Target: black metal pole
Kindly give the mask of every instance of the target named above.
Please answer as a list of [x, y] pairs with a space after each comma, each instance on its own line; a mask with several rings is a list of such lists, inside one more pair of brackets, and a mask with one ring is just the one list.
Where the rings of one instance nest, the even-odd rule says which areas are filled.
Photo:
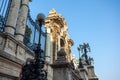
[[80, 48], [78, 46], [77, 50], [78, 48], [79, 56], [79, 60], [80, 58]]
[[39, 80], [44, 80], [44, 74], [43, 70], [44, 66], [44, 60], [42, 60], [41, 54], [43, 54], [43, 50], [41, 48], [41, 32], [42, 22], [40, 21], [38, 22], [39, 26], [39, 38], [37, 48], [35, 51], [35, 53], [36, 59], [35, 57], [36, 61], [35, 59], [36, 69], [36, 74], [37, 74], [36, 78]]
[[81, 51], [80, 47], [78, 47], [79, 57], [79, 63], [78, 68], [83, 68], [83, 67], [80, 56], [80, 49]]
[[42, 58], [41, 54], [43, 54], [43, 50], [41, 48], [41, 33], [42, 29], [41, 31], [42, 25], [44, 22], [44, 15], [43, 14], [39, 14], [37, 17], [38, 19], [37, 20], [39, 27], [39, 38], [37, 48], [35, 52], [36, 58], [35, 62], [36, 66], [36, 71], [37, 77], [36, 75], [37, 80], [47, 80], [47, 74], [45, 70], [43, 69], [44, 67], [45, 62]]
[[39, 39], [38, 43], [41, 48], [41, 42], [40, 44], [41, 40], [41, 32], [42, 22], [39, 22]]

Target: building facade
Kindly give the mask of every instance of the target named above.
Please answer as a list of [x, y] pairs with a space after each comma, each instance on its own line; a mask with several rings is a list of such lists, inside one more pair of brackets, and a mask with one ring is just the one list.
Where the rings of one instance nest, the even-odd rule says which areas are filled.
[[[1, 0], [0, 4], [2, 4], [0, 7], [1, 7], [0, 14], [0, 30], [1, 28], [0, 35], [0, 80], [19, 80], [20, 75], [22, 66], [23, 66], [26, 61], [27, 57], [28, 58], [34, 59], [34, 51], [29, 48], [24, 43], [24, 39], [27, 22], [28, 16], [33, 26], [36, 26], [35, 22], [33, 21], [32, 20], [28, 12], [29, 12], [29, 7], [28, 5], [30, 0], [8, 0], [8, 2], [5, 2], [5, 0]], [[50, 80], [98, 80], [94, 72], [94, 66], [90, 65], [88, 65], [83, 59], [82, 62], [83, 67], [77, 68], [74, 67], [74, 62], [72, 62], [73, 59], [71, 55], [71, 48], [74, 43], [72, 39], [70, 37], [67, 31], [68, 29], [67, 23], [66, 22], [62, 15], [57, 13], [56, 10], [52, 9], [49, 13], [46, 19], [45, 18], [45, 23], [44, 23], [46, 31], [45, 34], [45, 45], [44, 43], [41, 45], [44, 45], [45, 61], [45, 66], [44, 68], [47, 72], [47, 79]], [[3, 6], [8, 5], [6, 8]], [[4, 12], [6, 14], [1, 14]], [[37, 27], [34, 28], [37, 29]]]
[[[46, 53], [45, 51], [46, 57], [46, 63], [47, 61], [46, 67], [48, 74], [48, 80], [98, 80], [98, 79], [94, 72], [94, 66], [91, 64], [87, 64], [86, 59], [82, 59], [86, 57], [85, 56], [81, 56], [81, 62], [79, 59], [79, 64], [76, 63], [76, 58], [74, 57], [72, 57], [71, 50], [71, 48], [74, 43], [70, 37], [67, 31], [68, 29], [68, 28], [67, 24], [65, 20], [62, 16], [62, 15], [57, 13], [56, 10], [52, 9], [49, 13], [47, 18], [45, 19], [46, 35]], [[80, 63], [82, 66], [83, 67], [79, 67]], [[89, 59], [88, 61], [90, 61]], [[86, 48], [85, 49], [86, 51]]]
[[[46, 53], [45, 51], [46, 57], [46, 62], [49, 63], [51, 63], [46, 66], [49, 68], [47, 72], [48, 72], [48, 78], [51, 80], [53, 80], [53, 75], [54, 74], [53, 70], [53, 67], [52, 69], [51, 64], [53, 64], [57, 59], [57, 52], [62, 48], [64, 49], [67, 54], [66, 53], [66, 58], [69, 63], [71, 60], [71, 46], [73, 45], [73, 41], [72, 40], [69, 36], [67, 31], [68, 29], [68, 27], [65, 20], [61, 15], [56, 12], [57, 11], [53, 9], [51, 10], [50, 11], [48, 16], [45, 20], [46, 34]], [[51, 73], [52, 73], [53, 73], [52, 75]]]

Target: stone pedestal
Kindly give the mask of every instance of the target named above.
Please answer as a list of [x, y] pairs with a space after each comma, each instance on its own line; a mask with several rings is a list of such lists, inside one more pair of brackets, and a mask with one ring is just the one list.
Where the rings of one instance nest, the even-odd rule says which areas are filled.
[[10, 34], [14, 35], [15, 31], [16, 23], [17, 19], [20, 6], [20, 1], [22, 0], [12, 0], [12, 1], [9, 13], [8, 17], [5, 28], [5, 32], [9, 33]]
[[78, 69], [80, 70], [80, 75], [82, 79], [88, 80], [88, 74], [86, 69], [82, 68]]
[[98, 80], [97, 76], [95, 74], [94, 70], [94, 66], [88, 66], [88, 76], [89, 80]]
[[57, 57], [58, 56], [56, 61], [51, 65], [53, 68], [53, 80], [72, 80], [72, 74], [71, 70], [69, 66], [70, 66], [68, 62], [65, 57], [66, 53], [65, 53], [64, 49], [62, 49], [57, 53]]
[[88, 71], [87, 67], [88, 67], [87, 63], [83, 60], [81, 60], [82, 64], [83, 67], [81, 68], [79, 68], [81, 78], [86, 80], [90, 80], [88, 78]]
[[89, 65], [83, 60], [82, 59], [83, 68], [79, 68], [80, 74], [82, 78], [82, 79], [89, 80], [98, 80], [98, 79], [94, 72], [94, 66], [90, 65]]
[[62, 63], [58, 63], [57, 65], [57, 63], [53, 65], [53, 80], [72, 80], [72, 77], [71, 72], [68, 66], [68, 63], [66, 62]]

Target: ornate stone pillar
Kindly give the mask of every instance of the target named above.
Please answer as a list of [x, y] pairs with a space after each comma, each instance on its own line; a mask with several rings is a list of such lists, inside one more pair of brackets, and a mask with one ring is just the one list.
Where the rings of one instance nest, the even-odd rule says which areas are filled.
[[46, 28], [46, 40], [45, 45], [46, 43], [45, 50], [45, 56], [46, 54], [45, 58], [46, 56], [46, 61], [49, 62], [50, 62], [51, 50], [50, 52], [51, 40], [50, 32], [51, 34], [50, 28]]
[[23, 42], [25, 31], [26, 27], [26, 23], [28, 11], [28, 4], [29, 0], [22, 0], [21, 8], [20, 11], [18, 19], [17, 23], [18, 21], [16, 28], [15, 38], [20, 41]]
[[17, 19], [20, 6], [20, 1], [22, 0], [12, 0], [11, 6], [10, 9], [8, 16], [8, 17], [5, 28], [5, 32], [9, 33], [10, 34], [14, 35], [16, 24]]
[[52, 65], [53, 59], [52, 61], [53, 57], [52, 54], [53, 56], [53, 49], [52, 51], [53, 47], [52, 43], [53, 45], [52, 41], [53, 43], [53, 41], [51, 33], [51, 22], [50, 21], [46, 19], [45, 21], [46, 33], [45, 47], [45, 54], [46, 68], [48, 73], [47, 74], [47, 79], [49, 80], [53, 80], [53, 70], [50, 65], [51, 63]]

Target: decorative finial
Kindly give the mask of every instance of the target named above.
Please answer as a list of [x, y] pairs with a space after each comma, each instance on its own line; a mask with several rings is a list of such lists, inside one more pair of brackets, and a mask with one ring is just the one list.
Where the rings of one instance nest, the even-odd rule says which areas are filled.
[[60, 51], [58, 51], [57, 55], [60, 57], [65, 57], [66, 55], [66, 53], [64, 49], [65, 48], [61, 48]]
[[61, 47], [60, 51], [57, 52], [57, 60], [61, 60], [59, 61], [63, 60], [66, 60], [66, 53], [63, 47], [62, 49]]
[[55, 9], [54, 8], [50, 10], [49, 14], [56, 14], [57, 13]]

